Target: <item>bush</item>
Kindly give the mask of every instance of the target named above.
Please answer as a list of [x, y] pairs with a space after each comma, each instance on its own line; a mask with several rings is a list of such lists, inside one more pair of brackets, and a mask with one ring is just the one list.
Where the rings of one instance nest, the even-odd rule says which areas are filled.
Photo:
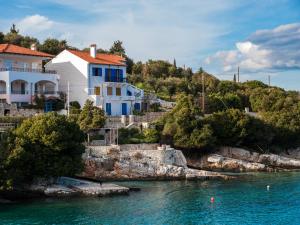
[[144, 138], [143, 139], [145, 143], [157, 143], [159, 140], [159, 132], [157, 130], [153, 129], [145, 129], [143, 130], [143, 134]]
[[22, 123], [22, 121], [26, 119], [26, 117], [18, 116], [14, 117], [12, 116], [0, 116], [0, 123], [13, 123], [18, 124]]
[[75, 109], [81, 109], [81, 106], [79, 102], [77, 101], [71, 101], [70, 103], [70, 107], [73, 107]]

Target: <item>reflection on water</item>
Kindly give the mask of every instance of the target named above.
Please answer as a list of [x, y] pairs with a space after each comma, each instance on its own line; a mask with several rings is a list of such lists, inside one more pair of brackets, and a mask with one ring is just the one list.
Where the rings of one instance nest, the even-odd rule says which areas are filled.
[[[119, 196], [104, 198], [82, 198], [63, 200], [48, 199], [40, 201], [6, 205], [0, 206], [0, 224], [290, 224], [300, 224], [300, 172], [293, 173], [248, 174], [247, 176], [240, 176], [236, 179], [227, 181], [190, 181], [146, 182], [120, 182], [121, 185], [138, 187], [143, 189], [139, 192], [133, 192], [128, 196]], [[215, 203], [210, 202], [211, 197], [215, 197]], [[270, 191], [267, 190], [266, 186], [270, 184]]]

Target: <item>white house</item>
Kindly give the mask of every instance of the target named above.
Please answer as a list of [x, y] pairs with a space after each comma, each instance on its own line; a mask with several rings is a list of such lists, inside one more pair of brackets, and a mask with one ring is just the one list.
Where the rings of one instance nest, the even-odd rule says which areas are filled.
[[56, 70], [60, 75], [59, 90], [68, 93], [68, 82], [69, 84], [69, 95], [70, 101], [78, 101], [82, 107], [88, 98], [93, 101], [95, 105], [104, 109], [107, 115], [115, 116], [132, 114], [133, 110], [141, 110], [141, 105], [144, 91], [126, 82], [126, 66], [125, 59], [121, 56], [110, 54], [97, 54], [96, 45], [91, 45], [90, 52], [79, 51], [75, 50], [64, 50], [49, 62], [46, 64], [46, 68], [49, 69]]
[[37, 51], [34, 43], [31, 47], [31, 49], [25, 48], [10, 44], [0, 44], [0, 102], [10, 104], [15, 103], [19, 106], [25, 105], [29, 103], [32, 103], [35, 95], [43, 94], [47, 97], [58, 97], [58, 87], [59, 75], [57, 75], [55, 71], [48, 71], [43, 68], [43, 61], [53, 58], [53, 56], [49, 54]]

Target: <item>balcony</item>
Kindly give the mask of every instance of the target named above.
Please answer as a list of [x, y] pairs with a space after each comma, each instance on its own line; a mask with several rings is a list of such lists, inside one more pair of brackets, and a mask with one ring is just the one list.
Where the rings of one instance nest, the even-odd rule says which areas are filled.
[[126, 83], [127, 81], [127, 79], [125, 78], [118, 78], [114, 79], [111, 77], [105, 77], [105, 82], [109, 82], [116, 83], [117, 82], [122, 83]]
[[56, 91], [48, 90], [44, 90], [46, 91], [35, 91], [34, 93], [37, 95], [51, 95], [56, 96], [60, 94], [60, 92]]
[[37, 69], [26, 68], [10, 67], [0, 67], [0, 72], [6, 71], [23, 72], [41, 73], [55, 74], [58, 73], [54, 70]]

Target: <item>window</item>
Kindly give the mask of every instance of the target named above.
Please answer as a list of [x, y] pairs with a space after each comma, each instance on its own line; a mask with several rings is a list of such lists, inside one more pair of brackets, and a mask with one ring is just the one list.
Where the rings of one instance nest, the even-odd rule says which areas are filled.
[[111, 69], [105, 69], [105, 82], [111, 82], [112, 81], [111, 74]]
[[92, 75], [95, 76], [102, 76], [102, 69], [100, 68], [93, 67], [92, 70]]
[[123, 70], [121, 69], [114, 69], [106, 68], [105, 71], [105, 82], [123, 82]]
[[94, 88], [94, 94], [96, 95], [100, 95], [100, 90], [101, 90], [99, 86], [98, 86]]
[[123, 70], [121, 69], [116, 69], [116, 81], [119, 82], [123, 82]]
[[127, 96], [132, 96], [132, 92], [128, 90], [127, 91]]
[[116, 96], [121, 96], [121, 88], [118, 88], [117, 86], [116, 91]]
[[111, 97], [112, 93], [112, 87], [107, 87], [107, 95], [109, 96], [110, 95]]

